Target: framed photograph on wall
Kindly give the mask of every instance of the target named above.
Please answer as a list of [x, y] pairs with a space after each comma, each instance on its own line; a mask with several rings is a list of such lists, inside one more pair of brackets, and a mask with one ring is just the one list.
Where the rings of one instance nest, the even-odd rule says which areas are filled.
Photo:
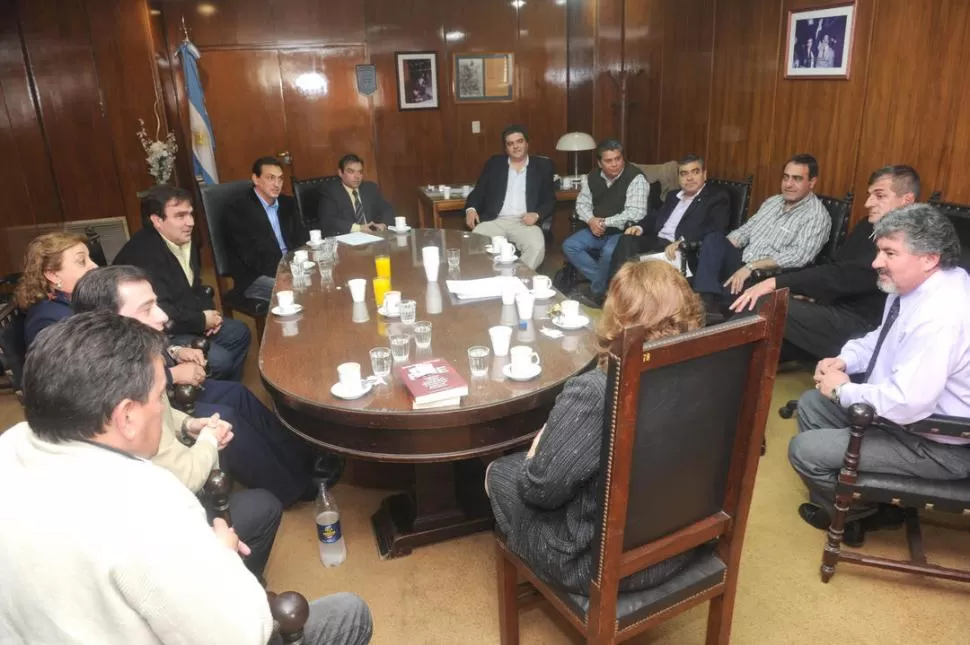
[[454, 93], [456, 102], [462, 103], [473, 102], [486, 102], [511, 101], [514, 96], [514, 76], [513, 55], [509, 53], [486, 53], [482, 54], [454, 54]]
[[824, 78], [849, 79], [850, 71], [856, 1], [806, 9], [788, 11], [786, 47], [786, 67], [785, 78]]
[[396, 60], [399, 110], [413, 110], [438, 109], [440, 105], [438, 89], [437, 52], [399, 52], [395, 54]]

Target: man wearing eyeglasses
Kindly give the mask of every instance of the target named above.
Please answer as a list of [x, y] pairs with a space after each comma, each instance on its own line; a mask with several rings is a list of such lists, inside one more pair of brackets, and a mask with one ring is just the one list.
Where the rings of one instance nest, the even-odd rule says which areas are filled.
[[244, 289], [245, 297], [269, 301], [278, 264], [287, 252], [303, 245], [309, 238], [297, 212], [294, 198], [282, 194], [284, 175], [282, 167], [275, 157], [261, 157], [253, 163], [251, 179], [254, 187], [229, 205], [226, 230], [231, 272], [236, 289]]
[[728, 194], [718, 187], [706, 185], [706, 170], [704, 158], [694, 154], [689, 154], [678, 160], [678, 179], [681, 191], [669, 193], [662, 207], [626, 229], [614, 251], [610, 268], [610, 279], [626, 261], [638, 259], [641, 254], [664, 251], [668, 258], [673, 259], [682, 241], [698, 241], [711, 232], [727, 233], [730, 217], [730, 200]]

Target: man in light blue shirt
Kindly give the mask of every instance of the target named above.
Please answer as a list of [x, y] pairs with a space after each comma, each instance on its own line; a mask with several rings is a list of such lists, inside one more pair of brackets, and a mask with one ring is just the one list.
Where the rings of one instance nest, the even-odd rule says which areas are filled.
[[[916, 204], [895, 210], [876, 223], [873, 231], [879, 252], [872, 266], [878, 271], [878, 287], [888, 294], [882, 325], [864, 337], [849, 341], [837, 356], [819, 361], [815, 374], [816, 388], [801, 397], [798, 407], [798, 432], [789, 445], [789, 461], [807, 484], [812, 502], [799, 507], [800, 516], [816, 528], [826, 529], [830, 523], [835, 487], [850, 437], [847, 408], [854, 403], [872, 404], [877, 415], [899, 424], [909, 424], [935, 414], [970, 417], [970, 276], [958, 264], [961, 252], [959, 239], [951, 222], [930, 205]], [[901, 475], [936, 480], [970, 478], [970, 440], [953, 437], [932, 436], [872, 427], [868, 429], [860, 451], [859, 472]], [[844, 541], [850, 546], [861, 545], [866, 531], [902, 524], [900, 508], [854, 507], [847, 518]], [[850, 380], [850, 374], [862, 375], [858, 383]]]

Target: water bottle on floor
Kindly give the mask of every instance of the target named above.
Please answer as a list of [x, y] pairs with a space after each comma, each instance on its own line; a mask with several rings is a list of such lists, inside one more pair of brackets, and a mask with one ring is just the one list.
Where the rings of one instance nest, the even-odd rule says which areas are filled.
[[331, 567], [340, 565], [347, 557], [346, 543], [341, 532], [340, 514], [333, 496], [328, 491], [325, 483], [321, 483], [316, 504], [316, 519], [320, 559], [324, 566]]

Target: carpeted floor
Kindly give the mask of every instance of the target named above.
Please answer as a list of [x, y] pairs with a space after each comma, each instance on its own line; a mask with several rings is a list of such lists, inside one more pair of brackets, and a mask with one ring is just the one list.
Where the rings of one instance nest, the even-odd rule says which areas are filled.
[[[908, 643], [939, 645], [970, 642], [970, 618], [967, 614], [970, 586], [842, 565], [829, 585], [821, 584], [818, 573], [824, 534], [807, 526], [797, 517], [796, 506], [805, 499], [803, 486], [786, 461], [786, 448], [796, 424], [771, 413], [767, 427], [768, 453], [761, 461], [743, 553], [732, 640], [735, 645], [811, 644], [837, 641], [856, 645]], [[338, 568], [324, 569], [317, 556], [313, 503], [299, 504], [286, 512], [265, 574], [271, 590], [296, 590], [311, 598], [337, 591], [355, 591], [369, 603], [375, 620], [374, 645], [487, 645], [499, 643], [493, 539], [487, 532], [416, 550], [408, 557], [381, 562], [368, 520], [388, 491], [362, 488], [343, 482], [333, 489], [340, 508], [349, 552], [347, 561]], [[704, 642], [707, 609], [700, 606], [629, 642], [638, 645], [685, 645]], [[571, 627], [542, 605], [522, 613], [522, 643], [539, 645], [581, 643]], [[925, 540], [931, 561], [970, 568], [970, 550], [964, 521], [962, 529], [925, 525]], [[812, 385], [809, 373], [780, 374], [774, 391], [774, 409]], [[906, 553], [903, 531], [870, 533], [865, 549], [889, 555]], [[22, 410], [10, 394], [0, 394], [0, 429], [23, 419]], [[246, 365], [246, 384], [266, 400], [259, 378], [255, 342]], [[931, 514], [929, 521], [959, 526], [959, 518]], [[542, 270], [550, 275], [562, 260], [549, 257]]]

